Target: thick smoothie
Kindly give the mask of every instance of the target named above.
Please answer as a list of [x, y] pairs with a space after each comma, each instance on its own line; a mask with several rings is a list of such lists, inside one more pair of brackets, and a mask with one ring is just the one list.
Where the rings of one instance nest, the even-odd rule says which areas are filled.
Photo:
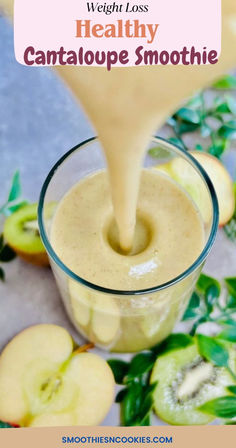
[[176, 277], [192, 265], [199, 255], [204, 245], [204, 233], [202, 221], [198, 211], [189, 197], [178, 185], [164, 174], [155, 169], [147, 169], [142, 171], [137, 208], [137, 221], [132, 248], [130, 254], [123, 254], [119, 242], [119, 237], [113, 211], [109, 181], [107, 172], [103, 171], [87, 177], [72, 188], [62, 200], [58, 207], [53, 220], [51, 232], [51, 242], [57, 254], [70, 269], [78, 275], [94, 284], [112, 289], [125, 290], [138, 290], [153, 287], [164, 283]]

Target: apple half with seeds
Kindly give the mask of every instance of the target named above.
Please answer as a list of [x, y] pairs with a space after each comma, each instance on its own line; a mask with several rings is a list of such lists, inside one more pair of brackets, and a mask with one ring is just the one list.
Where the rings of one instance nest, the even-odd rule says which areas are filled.
[[61, 426], [84, 425], [98, 425], [105, 417], [108, 412], [113, 401], [115, 381], [112, 372], [105, 360], [94, 354], [83, 351], [83, 347], [74, 350], [73, 340], [68, 332], [60, 326], [47, 324], [31, 326], [13, 338], [3, 351], [0, 357], [0, 420], [23, 426]]
[[[230, 220], [233, 215], [235, 207], [234, 184], [228, 172], [220, 160], [210, 154], [198, 151], [191, 151], [190, 153], [200, 164], [204, 169], [212, 181], [218, 199], [219, 207], [219, 225], [223, 226]], [[203, 219], [205, 223], [209, 223], [212, 215], [210, 199], [209, 195], [200, 177], [193, 167], [186, 160], [181, 157], [175, 157], [170, 162], [155, 167], [170, 176], [186, 190], [194, 200], [200, 211]]]

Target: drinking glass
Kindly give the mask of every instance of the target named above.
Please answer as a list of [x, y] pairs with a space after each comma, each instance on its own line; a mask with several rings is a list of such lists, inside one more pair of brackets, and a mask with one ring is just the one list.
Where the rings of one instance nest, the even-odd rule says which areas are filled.
[[[53, 217], [48, 218], [48, 204], [55, 204], [53, 215], [57, 205], [68, 191], [78, 182], [93, 173], [106, 168], [106, 164], [98, 138], [91, 138], [79, 144], [66, 153], [55, 165], [48, 175], [42, 188], [39, 204], [38, 215], [40, 234], [49, 257], [51, 266], [63, 301], [69, 317], [80, 334], [85, 338], [101, 348], [111, 351], [120, 352], [134, 352], [150, 348], [164, 339], [171, 333], [176, 323], [182, 318], [204, 263], [214, 242], [218, 226], [218, 204], [216, 194], [209, 177], [192, 155], [171, 143], [160, 138], [153, 137], [150, 141], [148, 149], [155, 153], [155, 158], [150, 156], [148, 150], [144, 161], [144, 167], [151, 169], [155, 165], [164, 166], [165, 175], [170, 176], [166, 165], [174, 158], [179, 163], [183, 172], [176, 180], [191, 198], [193, 202], [198, 209], [202, 219], [205, 235], [205, 244], [199, 256], [191, 266], [175, 278], [163, 284], [157, 284], [150, 288], [130, 291], [111, 289], [91, 283], [68, 268], [58, 256], [50, 241], [50, 230]], [[193, 181], [197, 188], [193, 190]]]

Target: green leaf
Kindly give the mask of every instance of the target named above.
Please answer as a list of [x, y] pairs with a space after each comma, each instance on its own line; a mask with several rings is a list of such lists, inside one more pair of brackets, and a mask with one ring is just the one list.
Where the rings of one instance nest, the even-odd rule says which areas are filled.
[[232, 385], [230, 386], [229, 387], [228, 385], [227, 390], [233, 394], [234, 395], [236, 395], [236, 385]]
[[210, 136], [212, 131], [211, 132], [211, 128], [206, 124], [204, 122], [201, 126], [200, 130], [201, 132], [201, 136], [205, 138]]
[[226, 139], [236, 139], [236, 120], [231, 120], [227, 122], [222, 126], [220, 127], [218, 131], [218, 135]]
[[223, 367], [228, 368], [229, 355], [227, 349], [222, 345], [215, 339], [208, 336], [202, 334], [198, 334], [196, 337], [199, 351], [200, 355], [205, 359], [210, 362], [219, 367]]
[[9, 262], [13, 260], [16, 256], [16, 253], [7, 245], [5, 245], [0, 252], [0, 261], [3, 262]]
[[107, 361], [113, 373], [115, 380], [117, 384], [123, 384], [124, 377], [127, 375], [129, 368], [129, 363], [126, 362], [121, 360], [113, 359], [111, 359]]
[[229, 295], [227, 299], [227, 308], [231, 309], [235, 309], [236, 311], [236, 296]]
[[225, 281], [227, 288], [228, 292], [234, 297], [236, 298], [236, 277], [228, 277], [223, 280]]
[[149, 413], [144, 419], [139, 422], [136, 426], [150, 426], [150, 411]]
[[231, 96], [227, 96], [227, 103], [229, 111], [230, 112], [234, 115], [236, 115], [236, 102], [235, 98]]
[[220, 333], [217, 337], [220, 339], [225, 340], [231, 342], [236, 342], [236, 322], [234, 327], [233, 325], [229, 326]]
[[234, 319], [228, 318], [226, 319], [219, 320], [221, 321], [219, 322], [223, 325], [235, 326], [236, 322]]
[[169, 117], [167, 121], [167, 124], [172, 127], [175, 127], [176, 125], [176, 119], [172, 116], [173, 117]]
[[21, 201], [18, 203], [14, 205], [7, 207], [7, 211], [8, 209], [9, 214], [11, 214], [15, 212], [21, 208], [28, 204], [28, 201], [24, 200], [22, 201]]
[[155, 353], [159, 355], [165, 353], [183, 348], [193, 344], [194, 343], [193, 339], [190, 335], [183, 333], [174, 333], [176, 334], [172, 334], [168, 337], [161, 343], [156, 346], [153, 347], [152, 350]]
[[134, 357], [131, 362], [130, 365], [128, 372], [125, 378], [125, 382], [127, 383], [131, 381], [135, 378], [140, 376], [148, 372], [152, 369], [154, 364], [156, 360], [156, 355], [152, 352], [143, 352], [145, 353], [140, 353], [135, 356]]
[[192, 295], [189, 303], [189, 307], [194, 309], [199, 307], [200, 303], [200, 299], [199, 295], [195, 292], [194, 291]]
[[186, 149], [184, 145], [182, 140], [176, 137], [170, 137], [168, 140], [168, 141], [181, 148], [182, 149]]
[[182, 321], [186, 321], [191, 320], [197, 317], [198, 313], [195, 310], [188, 308], [185, 313], [182, 319]]
[[0, 281], [4, 282], [5, 280], [5, 275], [4, 271], [2, 267], [0, 267]]
[[213, 84], [213, 88], [218, 89], [224, 89], [222, 90], [231, 89], [236, 89], [236, 77], [235, 77], [231, 75], [226, 75]]
[[221, 296], [220, 295], [221, 289], [220, 283], [214, 278], [202, 273], [199, 278], [197, 284], [197, 289], [200, 293], [205, 294], [206, 294], [209, 288], [215, 287], [215, 290], [214, 290], [217, 297]]
[[[220, 105], [222, 104], [223, 98], [222, 100], [222, 95], [217, 95], [213, 100], [214, 107], [216, 108]], [[224, 96], [223, 97], [224, 99]]]
[[228, 102], [223, 102], [216, 107], [216, 112], [217, 112], [221, 114], [227, 114], [231, 112], [227, 103]]
[[188, 307], [182, 319], [184, 321], [191, 320], [198, 316], [198, 309], [197, 311], [195, 310], [199, 308], [200, 304], [200, 299], [199, 295], [195, 292], [194, 292], [191, 297]]
[[12, 182], [12, 183], [8, 198], [8, 202], [10, 202], [14, 201], [20, 197], [21, 195], [21, 191], [20, 176], [19, 171], [16, 171], [13, 177]]
[[142, 403], [142, 384], [133, 382], [128, 388], [127, 392], [125, 395], [124, 399], [121, 404], [121, 422], [123, 426], [132, 426], [137, 418], [139, 414], [140, 407]]
[[121, 421], [122, 425], [127, 426], [146, 426], [150, 424], [150, 413], [152, 409], [153, 405], [153, 394], [157, 384], [155, 383], [151, 385], [142, 386], [140, 382], [132, 382], [126, 390], [123, 401], [121, 403]]
[[140, 422], [145, 421], [149, 414], [152, 409], [154, 401], [153, 398], [153, 394], [157, 385], [157, 383], [155, 383], [151, 385], [148, 385], [144, 391], [144, 398], [141, 405], [139, 415], [139, 420], [142, 421]]
[[196, 124], [195, 125], [200, 123], [200, 116], [199, 112], [190, 108], [184, 107], [182, 107], [176, 112], [175, 117], [176, 117], [188, 123]]
[[202, 107], [203, 101], [202, 93], [195, 95], [187, 101], [186, 105], [189, 107], [193, 108], [197, 108], [195, 109]]
[[204, 149], [204, 147], [200, 144], [196, 144], [195, 147], [195, 149], [199, 151], [203, 151]]
[[215, 110], [217, 113], [224, 114], [231, 114], [236, 115], [236, 101], [234, 97], [229, 95], [227, 95], [226, 97], [225, 95], [225, 100], [222, 101], [222, 98], [218, 99], [218, 103]]
[[221, 291], [221, 286], [219, 282], [215, 279], [205, 274], [201, 274], [198, 280], [197, 285], [197, 290], [202, 294], [203, 294], [207, 310], [209, 314], [212, 312], [214, 304], [218, 299], [220, 295]]
[[222, 418], [227, 419], [233, 418], [236, 417], [236, 397], [234, 396], [227, 396], [223, 397], [217, 398], [206, 403], [200, 407], [198, 409], [202, 412]]
[[207, 310], [208, 313], [210, 314], [213, 310], [214, 305], [216, 302], [218, 298], [218, 295], [219, 291], [216, 285], [211, 285], [207, 290], [205, 294], [205, 299]]
[[228, 145], [227, 140], [223, 139], [217, 139], [214, 143], [213, 145], [209, 146], [208, 151], [211, 154], [218, 158], [222, 157], [221, 156], [227, 148]]
[[181, 122], [176, 125], [176, 129], [177, 133], [181, 135], [183, 134], [195, 132], [199, 127], [199, 124], [189, 123], [185, 122]]

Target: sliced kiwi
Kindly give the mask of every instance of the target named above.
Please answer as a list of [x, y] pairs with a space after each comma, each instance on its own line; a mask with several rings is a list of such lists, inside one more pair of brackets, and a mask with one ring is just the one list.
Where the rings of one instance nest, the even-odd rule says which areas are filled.
[[[199, 406], [210, 400], [225, 394], [225, 388], [232, 383], [232, 378], [225, 368], [214, 367], [211, 363], [205, 361], [199, 354], [195, 343], [188, 347], [170, 352], [159, 357], [156, 362], [151, 377], [151, 383], [157, 382], [157, 386], [154, 393], [154, 409], [157, 415], [163, 420], [172, 425], [203, 425], [212, 421], [214, 417], [204, 414], [198, 410]], [[232, 365], [234, 368], [234, 353], [232, 349], [230, 352]]]
[[[29, 204], [18, 210], [6, 219], [3, 232], [4, 233], [4, 237], [10, 247], [23, 259], [33, 264], [41, 266], [45, 266], [49, 264], [47, 254], [40, 237], [37, 219], [37, 213], [38, 203]], [[55, 207], [55, 203], [50, 203], [45, 208], [45, 219], [51, 219]]]

